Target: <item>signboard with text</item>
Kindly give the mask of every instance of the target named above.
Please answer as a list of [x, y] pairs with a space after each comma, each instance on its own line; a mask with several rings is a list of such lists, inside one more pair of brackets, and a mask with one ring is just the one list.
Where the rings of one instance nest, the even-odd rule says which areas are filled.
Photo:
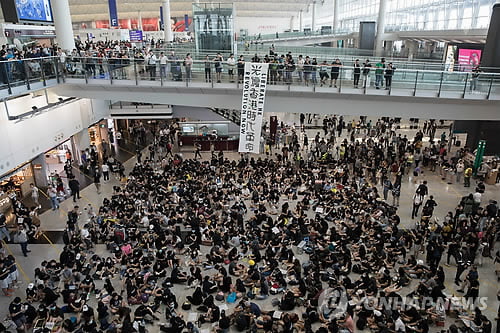
[[242, 99], [241, 120], [240, 129], [239, 152], [259, 153], [262, 123], [263, 119], [265, 95], [266, 89], [268, 70], [268, 63], [250, 63], [246, 62], [244, 70], [243, 93]]

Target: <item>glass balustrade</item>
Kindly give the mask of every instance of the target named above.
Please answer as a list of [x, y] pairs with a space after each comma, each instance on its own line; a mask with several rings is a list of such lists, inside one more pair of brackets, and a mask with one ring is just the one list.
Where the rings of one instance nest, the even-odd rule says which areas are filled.
[[[81, 80], [87, 83], [99, 83], [147, 86], [174, 86], [227, 88], [242, 89], [237, 66], [231, 69], [225, 62], [221, 62], [220, 73], [216, 68], [216, 62], [210, 61], [194, 60], [190, 70], [185, 67], [180, 53], [176, 52], [178, 58], [165, 65], [148, 65], [145, 60], [131, 58], [117, 59], [68, 57], [63, 65], [58, 57], [19, 59], [0, 62], [0, 95], [4, 97], [22, 91], [41, 88], [63, 82], [67, 79], [72, 80]], [[478, 77], [473, 77], [472, 73], [445, 70], [444, 65], [438, 63], [394, 62], [396, 69], [391, 77], [391, 87], [386, 86], [386, 78], [383, 74], [379, 79], [382, 83], [376, 88], [377, 77], [373, 66], [368, 76], [360, 75], [358, 89], [354, 87], [354, 68], [349, 66], [340, 67], [336, 85], [328, 79], [321, 86], [319, 66], [312, 66], [308, 69], [288, 71], [280, 64], [269, 66], [269, 89], [325, 93], [346, 93], [409, 96], [500, 100], [500, 75], [483, 70]], [[343, 63], [351, 63], [352, 56], [339, 57]], [[330, 76], [332, 67], [328, 65], [326, 73]], [[244, 58], [248, 60], [253, 56], [249, 54]]]
[[[332, 66], [327, 66], [328, 79], [321, 84], [319, 66], [311, 66], [310, 69], [288, 71], [279, 64], [270, 66], [268, 78], [269, 89], [324, 93], [345, 93], [432, 97], [456, 98], [491, 99], [500, 99], [500, 74], [483, 72], [477, 77], [473, 77], [471, 72], [457, 72], [396, 68], [392, 76], [380, 75], [378, 79], [373, 66], [368, 75], [361, 74], [358, 87], [354, 88], [354, 67], [345, 66], [339, 67], [339, 75], [336, 83], [330, 79]], [[220, 71], [216, 70], [216, 63], [211, 61], [193, 61], [191, 68], [185, 66], [180, 58], [165, 65], [149, 65], [144, 61], [135, 61], [131, 59], [97, 59], [91, 60], [83, 58], [78, 59], [69, 59], [66, 66], [65, 78], [72, 79], [83, 79], [88, 83], [100, 83], [105, 80], [110, 84], [120, 85], [157, 86], [207, 87], [225, 89], [225, 88], [242, 89], [241, 78], [235, 65], [232, 69], [226, 63], [221, 64]], [[388, 79], [393, 82], [387, 86]]]
[[21, 92], [25, 90], [52, 85], [60, 82], [61, 74], [63, 69], [60, 65], [58, 57], [45, 57], [41, 58], [10, 59], [10, 60], [0, 62], [0, 96], [4, 97], [12, 94], [17, 91]]

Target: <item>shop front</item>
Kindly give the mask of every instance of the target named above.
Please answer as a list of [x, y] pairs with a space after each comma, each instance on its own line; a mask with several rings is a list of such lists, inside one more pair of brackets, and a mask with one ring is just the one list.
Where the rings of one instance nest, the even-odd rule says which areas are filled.
[[21, 200], [31, 194], [30, 184], [35, 183], [33, 173], [33, 169], [31, 164], [29, 162], [15, 169], [14, 169], [0, 177], [0, 213], [5, 216], [9, 225], [13, 223], [14, 217], [12, 207], [14, 200]]

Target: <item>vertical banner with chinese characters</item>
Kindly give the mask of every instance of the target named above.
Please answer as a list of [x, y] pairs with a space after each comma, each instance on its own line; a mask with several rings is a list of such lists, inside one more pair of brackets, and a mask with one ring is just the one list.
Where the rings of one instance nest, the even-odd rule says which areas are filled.
[[239, 152], [259, 153], [261, 130], [263, 118], [264, 106], [268, 69], [268, 63], [250, 63], [246, 62], [244, 70], [245, 72], [244, 77], [240, 129], [239, 148]]

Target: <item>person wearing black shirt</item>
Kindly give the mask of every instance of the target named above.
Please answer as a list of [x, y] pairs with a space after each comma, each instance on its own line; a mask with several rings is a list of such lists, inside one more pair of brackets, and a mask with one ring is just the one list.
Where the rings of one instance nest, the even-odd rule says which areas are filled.
[[21, 298], [16, 296], [9, 306], [9, 310], [10, 316], [12, 320], [15, 324], [18, 331], [23, 331], [25, 330], [26, 318], [24, 312], [23, 306], [21, 303]]
[[72, 209], [69, 213], [68, 211], [68, 222], [67, 220], [68, 229], [70, 232], [74, 232], [77, 222], [79, 214], [78, 213], [79, 206], [74, 206], [73, 211]]
[[353, 64], [354, 70], [354, 83], [353, 81], [354, 88], [358, 88], [361, 71], [361, 67], [359, 63], [359, 59], [356, 59], [354, 65]]

